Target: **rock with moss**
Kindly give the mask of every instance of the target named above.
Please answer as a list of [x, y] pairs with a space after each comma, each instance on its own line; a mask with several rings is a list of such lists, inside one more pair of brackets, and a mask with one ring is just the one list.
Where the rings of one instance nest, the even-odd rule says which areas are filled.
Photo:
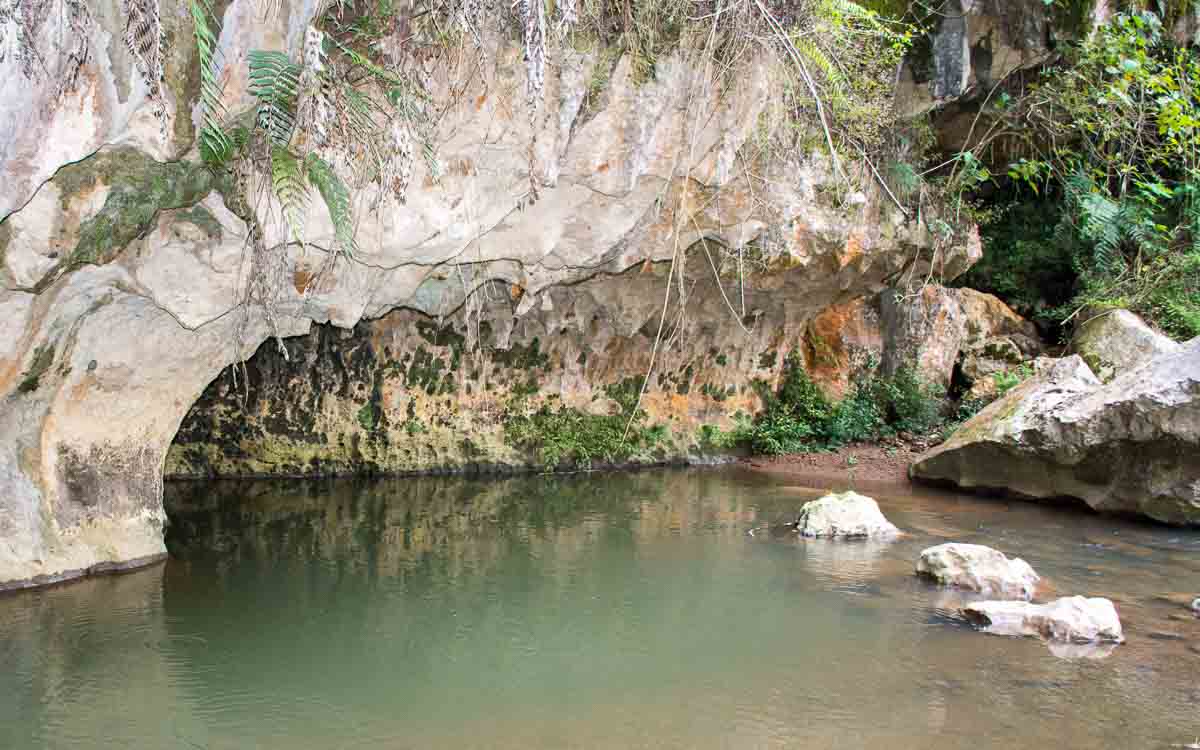
[[914, 479], [978, 490], [997, 490], [1028, 499], [1077, 499], [1099, 512], [1140, 516], [1175, 525], [1200, 525], [1200, 341], [1199, 337], [1179, 348], [1118, 375], [1103, 385], [1078, 354], [1058, 361], [1043, 373], [1019, 385], [964, 424], [950, 439], [920, 457], [909, 469]]
[[1121, 309], [1095, 313], [1086, 317], [1073, 336], [1071, 344], [1072, 350], [1080, 355], [1096, 375], [1104, 382], [1108, 382], [1121, 373], [1137, 367], [1158, 356], [1179, 352], [1181, 345], [1151, 328], [1134, 313]]

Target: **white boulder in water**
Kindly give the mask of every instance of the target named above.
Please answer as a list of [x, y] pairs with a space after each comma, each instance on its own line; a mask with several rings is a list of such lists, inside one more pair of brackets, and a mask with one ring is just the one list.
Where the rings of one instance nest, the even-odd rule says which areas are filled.
[[970, 604], [962, 610], [967, 619], [985, 632], [999, 635], [1040, 637], [1046, 640], [1076, 643], [1108, 642], [1121, 644], [1125, 639], [1116, 608], [1109, 599], [1075, 596], [1058, 599], [1045, 605], [1018, 601], [987, 601]]
[[833, 493], [807, 503], [802, 507], [796, 525], [796, 531], [805, 537], [850, 538], [863, 538], [899, 535], [899, 530], [884, 517], [875, 500], [851, 491], [841, 493]]
[[1040, 578], [1028, 563], [1018, 558], [1009, 558], [997, 550], [982, 545], [955, 543], [947, 543], [923, 550], [916, 567], [916, 574], [933, 579], [942, 584], [1001, 598], [1030, 600]]

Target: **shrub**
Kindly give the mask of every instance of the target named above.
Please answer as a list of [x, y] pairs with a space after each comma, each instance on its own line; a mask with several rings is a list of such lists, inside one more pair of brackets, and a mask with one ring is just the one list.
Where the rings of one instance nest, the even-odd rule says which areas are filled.
[[669, 437], [666, 425], [646, 425], [646, 412], [633, 409], [636, 399], [636, 392], [632, 399], [619, 397], [628, 394], [627, 383], [609, 387], [608, 392], [622, 404], [622, 413], [613, 415], [596, 415], [586, 413], [574, 408], [545, 404], [532, 413], [522, 413], [519, 407], [527, 396], [521, 395], [514, 397], [505, 420], [505, 436], [510, 444], [534, 452], [544, 467], [550, 470], [565, 465], [587, 468], [598, 462], [608, 463], [625, 460], [638, 453], [651, 451]]
[[793, 355], [786, 361], [783, 379], [776, 392], [762, 389], [763, 409], [755, 418], [735, 418], [735, 428], [728, 433], [712, 428], [701, 432], [702, 443], [714, 447], [728, 447], [739, 445], [754, 453], [771, 455], [809, 451], [825, 450], [858, 441], [870, 440], [899, 432], [927, 433], [941, 424], [944, 390], [921, 380], [912, 369], [904, 368], [891, 377], [880, 377], [870, 365], [847, 396], [836, 404], [832, 404], [818, 386], [812, 382], [797, 357]]

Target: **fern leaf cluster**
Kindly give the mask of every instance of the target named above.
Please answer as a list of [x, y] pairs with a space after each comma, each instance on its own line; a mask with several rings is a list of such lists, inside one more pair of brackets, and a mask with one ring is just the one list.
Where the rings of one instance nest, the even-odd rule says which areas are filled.
[[162, 86], [163, 72], [163, 42], [164, 34], [160, 15], [159, 0], [124, 0], [126, 19], [124, 40], [149, 91], [148, 98], [154, 114], [165, 130], [166, 124], [165, 99]]
[[290, 143], [295, 125], [295, 113], [302, 66], [292, 62], [284, 52], [254, 50], [248, 54], [249, 76], [249, 93], [258, 100], [256, 123], [266, 134], [272, 145], [286, 147]]
[[310, 154], [306, 160], [308, 179], [322, 197], [335, 230], [335, 239], [339, 251], [351, 257], [356, 254], [355, 229], [352, 211], [352, 202], [350, 192], [329, 163], [315, 154]]
[[223, 88], [218, 78], [217, 41], [213, 10], [208, 0], [190, 0], [190, 7], [193, 23], [195, 42], [199, 60], [200, 76], [200, 124], [198, 140], [202, 159], [208, 164], [221, 164], [227, 161], [232, 154], [234, 144], [222, 123], [226, 113], [222, 100]]

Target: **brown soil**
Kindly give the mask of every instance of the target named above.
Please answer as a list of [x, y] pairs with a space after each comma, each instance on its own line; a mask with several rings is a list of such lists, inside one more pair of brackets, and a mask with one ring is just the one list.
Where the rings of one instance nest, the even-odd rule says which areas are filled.
[[742, 465], [757, 471], [786, 476], [790, 478], [803, 477], [816, 480], [841, 479], [857, 481], [908, 483], [907, 468], [922, 453], [923, 447], [901, 443], [893, 445], [867, 444], [853, 444], [835, 451], [746, 458], [742, 460]]

